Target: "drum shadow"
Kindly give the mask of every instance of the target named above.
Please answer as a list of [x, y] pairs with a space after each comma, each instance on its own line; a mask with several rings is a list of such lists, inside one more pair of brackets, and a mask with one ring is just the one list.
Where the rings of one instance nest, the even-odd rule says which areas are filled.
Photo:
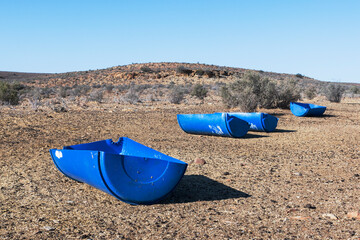
[[288, 133], [293, 132], [297, 132], [297, 130], [293, 130], [279, 129], [275, 129], [273, 132]]
[[268, 137], [270, 136], [262, 135], [257, 135], [250, 133], [248, 133], [244, 136], [240, 138], [244, 138], [246, 139], [257, 138], [261, 138]]
[[209, 178], [205, 176], [199, 175], [185, 175], [173, 192], [171, 193], [169, 197], [161, 202], [166, 204], [183, 203], [187, 203], [201, 201], [207, 201], [222, 200], [236, 198], [247, 198], [252, 196], [248, 194], [243, 192], [242, 192], [218, 182]]

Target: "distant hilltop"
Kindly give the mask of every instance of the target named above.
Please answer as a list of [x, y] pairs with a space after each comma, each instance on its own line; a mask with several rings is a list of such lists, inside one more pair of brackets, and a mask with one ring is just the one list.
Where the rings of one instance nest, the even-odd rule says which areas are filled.
[[[256, 73], [263, 77], [278, 81], [295, 80], [299, 86], [308, 86], [326, 85], [331, 82], [320, 81], [300, 74], [291, 74], [268, 72], [260, 70], [253, 70], [242, 68], [238, 68], [222, 66], [194, 63], [160, 62], [158, 63], [137, 63], [103, 69], [52, 74], [48, 73], [33, 73], [11, 72], [0, 71], [0, 80], [11, 82], [18, 82], [28, 86], [45, 87], [63, 86], [86, 85], [112, 84], [113, 85], [127, 84], [131, 83], [138, 84], [156, 84], [181, 83], [185, 82], [210, 84], [216, 82], [229, 82], [241, 77], [246, 72], [251, 72]], [[360, 86], [360, 84], [352, 83], [337, 83], [346, 86]]]

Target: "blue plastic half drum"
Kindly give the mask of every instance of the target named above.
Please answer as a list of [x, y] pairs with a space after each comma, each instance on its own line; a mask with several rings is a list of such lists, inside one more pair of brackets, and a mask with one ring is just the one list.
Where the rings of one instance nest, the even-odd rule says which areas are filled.
[[215, 113], [211, 114], [178, 114], [177, 119], [181, 129], [187, 133], [193, 134], [206, 135], [222, 136], [239, 138], [244, 136], [248, 132], [250, 125], [249, 123], [235, 116], [232, 116], [226, 113]]
[[290, 104], [290, 109], [292, 113], [296, 116], [300, 117], [317, 116], [321, 116], [325, 112], [326, 108], [325, 106], [321, 106], [313, 104], [306, 103], [292, 102]]
[[255, 131], [260, 131], [271, 132], [275, 130], [277, 126], [278, 120], [278, 118], [266, 113], [251, 113], [233, 112], [229, 112], [231, 113], [227, 113], [231, 116], [235, 116], [243, 120], [248, 122], [250, 125], [250, 130]]
[[66, 146], [62, 149], [50, 149], [51, 156], [56, 166], [64, 175], [77, 181], [84, 182], [105, 192], [125, 202], [132, 204], [153, 204], [166, 197], [176, 186], [182, 178], [187, 168], [187, 164], [125, 137], [121, 137], [118, 142], [114, 142], [110, 139], [101, 141], [70, 146]]

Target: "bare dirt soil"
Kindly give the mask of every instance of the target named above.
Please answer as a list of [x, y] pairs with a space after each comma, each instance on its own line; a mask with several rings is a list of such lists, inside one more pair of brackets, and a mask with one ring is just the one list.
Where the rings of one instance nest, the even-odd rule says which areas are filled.
[[[5, 239], [306, 239], [360, 239], [360, 219], [346, 217], [348, 213], [360, 210], [359, 196], [360, 192], [360, 99], [339, 103], [315, 102], [328, 107], [324, 117], [300, 118], [293, 116], [289, 110], [263, 110], [279, 118], [278, 131], [271, 133], [251, 132], [244, 138], [238, 139], [219, 137], [191, 135], [184, 133], [177, 124], [176, 113], [208, 113], [225, 110], [221, 104], [180, 105], [164, 104], [160, 106], [128, 105], [104, 106], [98, 109], [72, 110], [62, 113], [2, 107], [0, 111], [0, 238]], [[186, 174], [178, 186], [168, 198], [157, 204], [146, 206], [133, 206], [122, 202], [107, 194], [88, 185], [71, 180], [60, 173], [51, 160], [49, 149], [111, 138], [116, 140], [123, 135], [189, 164]], [[207, 163], [201, 166], [193, 161], [199, 158]]]

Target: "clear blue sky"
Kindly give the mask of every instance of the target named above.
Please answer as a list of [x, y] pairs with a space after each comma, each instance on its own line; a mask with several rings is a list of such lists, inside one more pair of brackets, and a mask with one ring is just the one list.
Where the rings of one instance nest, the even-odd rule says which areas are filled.
[[0, 0], [0, 71], [53, 72], [64, 72], [103, 68], [134, 63], [171, 61], [178, 62], [202, 63], [253, 69], [284, 73], [298, 73], [326, 81], [360, 82], [360, 0], [301, 0], [297, 1], [281, 0], [178, 0], [60, 0]]

